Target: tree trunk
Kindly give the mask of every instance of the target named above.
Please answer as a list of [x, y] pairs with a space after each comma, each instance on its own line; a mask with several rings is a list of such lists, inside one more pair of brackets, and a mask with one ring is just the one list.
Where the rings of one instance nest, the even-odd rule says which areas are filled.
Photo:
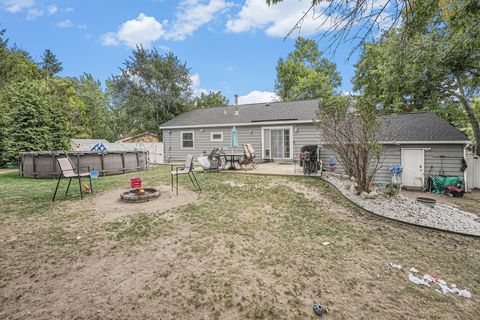
[[456, 79], [457, 87], [459, 91], [459, 94], [456, 94], [465, 110], [472, 126], [473, 134], [474, 134], [476, 149], [475, 147], [476, 155], [480, 156], [480, 127], [478, 119], [476, 117], [475, 113], [470, 104], [468, 100], [465, 96], [462, 80], [460, 76], [456, 75]]

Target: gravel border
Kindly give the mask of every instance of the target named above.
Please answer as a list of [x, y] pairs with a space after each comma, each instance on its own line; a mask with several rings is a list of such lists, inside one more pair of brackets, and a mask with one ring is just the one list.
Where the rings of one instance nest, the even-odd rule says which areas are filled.
[[353, 183], [350, 179], [346, 179], [339, 175], [325, 174], [322, 178], [333, 185], [348, 199], [358, 206], [368, 211], [380, 216], [414, 225], [440, 230], [478, 237], [480, 237], [480, 220], [476, 215], [442, 204], [438, 204], [433, 208], [420, 203], [411, 198], [401, 195], [391, 197], [383, 194], [383, 192], [378, 191], [379, 195], [374, 199], [364, 199], [357, 195], [351, 192], [350, 188]]

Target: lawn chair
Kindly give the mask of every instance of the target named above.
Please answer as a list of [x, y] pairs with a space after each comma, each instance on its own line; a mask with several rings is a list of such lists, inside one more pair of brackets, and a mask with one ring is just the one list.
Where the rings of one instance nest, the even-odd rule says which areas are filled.
[[[171, 165], [171, 189], [173, 193], [174, 183], [173, 185], [174, 179], [174, 175], [176, 178], [176, 194], [178, 197], [178, 176], [183, 174], [187, 174], [191, 181], [194, 187], [200, 191], [201, 191], [201, 188], [199, 184], [193, 171], [193, 155], [189, 154], [187, 157], [183, 166], [177, 166]], [[192, 178], [193, 175], [193, 180]]]
[[57, 158], [58, 163], [62, 174], [59, 175], [57, 185], [53, 197], [52, 202], [55, 201], [56, 196], [59, 186], [62, 177], [69, 179], [69, 180], [65, 196], [67, 196], [72, 179], [78, 179], [80, 195], [83, 200], [83, 196], [82, 183], [83, 183], [82, 178], [88, 177], [89, 181], [89, 189], [93, 194], [93, 189], [91, 179], [90, 167], [84, 167], [88, 169], [88, 172], [80, 173], [80, 167], [76, 171], [71, 160], [67, 157], [63, 158]]
[[243, 144], [244, 154], [243, 158], [239, 161], [240, 166], [245, 169], [254, 169], [258, 167], [258, 166], [261, 162], [256, 161], [256, 156], [253, 148], [251, 144]]

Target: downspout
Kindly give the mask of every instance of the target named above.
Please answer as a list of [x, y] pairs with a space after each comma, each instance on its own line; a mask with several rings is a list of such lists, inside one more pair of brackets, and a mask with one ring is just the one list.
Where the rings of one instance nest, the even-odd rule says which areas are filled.
[[[464, 184], [465, 192], [468, 192], [468, 177], [467, 173], [468, 169], [467, 167], [463, 173], [464, 177]], [[465, 162], [467, 158], [467, 156], [466, 158], [467, 150], [467, 145], [464, 145], [463, 152], [463, 158]]]

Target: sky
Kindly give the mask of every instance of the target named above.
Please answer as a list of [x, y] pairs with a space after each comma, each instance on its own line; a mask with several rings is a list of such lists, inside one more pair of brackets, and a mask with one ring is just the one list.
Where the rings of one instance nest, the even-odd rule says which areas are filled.
[[[274, 88], [277, 60], [292, 51], [295, 39], [299, 35], [319, 40], [318, 33], [328, 26], [328, 21], [319, 29], [320, 22], [317, 15], [307, 17], [300, 32], [294, 32], [289, 38], [283, 39], [308, 7], [310, 0], [285, 0], [282, 4], [268, 7], [264, 0], [183, 0], [179, 1], [163, 0], [70, 0], [0, 0], [0, 28], [7, 29], [6, 37], [31, 54], [35, 61], [39, 61], [45, 48], [52, 50], [63, 64], [63, 70], [60, 75], [77, 77], [86, 71], [103, 82], [110, 77], [119, 73], [119, 69], [138, 43], [147, 48], [156, 48], [163, 53], [172, 52], [185, 62], [190, 70], [195, 94], [211, 91], [220, 91], [233, 103], [235, 94], [240, 95], [239, 104], [271, 101], [275, 99]], [[354, 67], [358, 54], [348, 59], [351, 48], [348, 44], [342, 44], [335, 53], [325, 52], [326, 57], [336, 63], [343, 80], [340, 92], [351, 92]], [[318, 44], [322, 51], [327, 50], [329, 43], [322, 39]]]

